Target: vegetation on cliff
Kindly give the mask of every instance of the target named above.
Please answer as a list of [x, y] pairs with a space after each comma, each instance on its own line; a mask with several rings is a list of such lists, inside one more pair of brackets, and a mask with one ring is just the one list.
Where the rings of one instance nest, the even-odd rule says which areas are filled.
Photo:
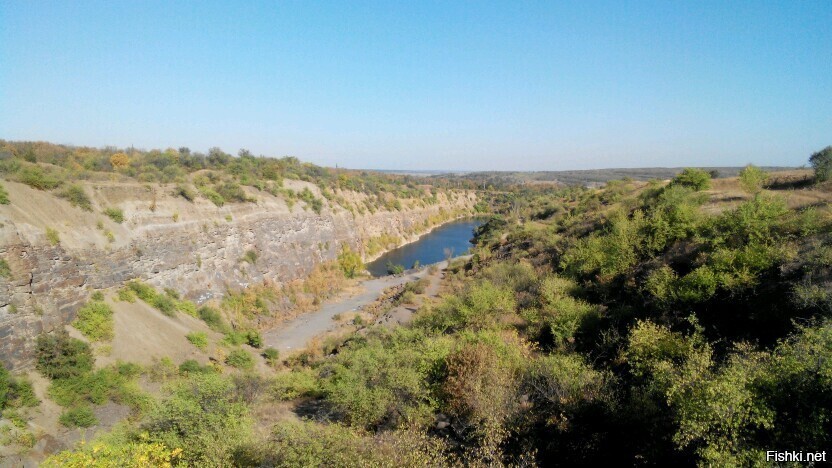
[[[601, 190], [526, 187], [492, 196], [493, 217], [479, 229], [473, 259], [454, 263], [445, 278], [443, 300], [422, 307], [412, 324], [396, 328], [368, 327], [365, 332], [282, 361], [274, 377], [245, 372], [228, 376], [194, 369], [171, 378], [172, 388], [157, 407], [124, 430], [76, 451], [60, 454], [51, 461], [90, 458], [106, 450], [121, 458], [128, 445], [191, 464], [254, 466], [397, 464], [405, 466], [441, 465], [664, 464], [739, 466], [761, 464], [770, 447], [827, 447], [830, 443], [832, 412], [832, 271], [830, 265], [832, 218], [827, 207], [795, 203], [790, 193], [764, 189], [767, 176], [751, 168], [734, 185], [745, 189], [727, 203], [720, 190], [704, 191], [710, 183], [699, 172], [687, 171], [671, 183], [618, 181]], [[298, 422], [290, 418], [266, 423], [262, 416], [283, 401], [312, 419]], [[236, 352], [227, 363], [249, 369], [251, 356]], [[258, 436], [252, 427], [271, 427], [269, 437]], [[349, 260], [339, 270], [348, 273]]]

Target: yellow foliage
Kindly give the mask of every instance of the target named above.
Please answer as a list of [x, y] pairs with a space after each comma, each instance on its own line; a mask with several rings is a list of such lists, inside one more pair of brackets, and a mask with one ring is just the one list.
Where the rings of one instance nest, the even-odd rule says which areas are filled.
[[87, 446], [82, 442], [78, 451], [65, 451], [52, 456], [46, 459], [41, 466], [49, 468], [54, 467], [83, 468], [91, 467], [98, 468], [132, 467], [136, 468], [165, 467], [171, 467], [178, 462], [183, 449], [177, 448], [172, 450], [163, 444], [159, 443], [135, 442], [119, 444], [97, 443]]
[[129, 164], [129, 158], [127, 154], [119, 152], [114, 154], [110, 158], [110, 162], [114, 169], [119, 169], [126, 168]]

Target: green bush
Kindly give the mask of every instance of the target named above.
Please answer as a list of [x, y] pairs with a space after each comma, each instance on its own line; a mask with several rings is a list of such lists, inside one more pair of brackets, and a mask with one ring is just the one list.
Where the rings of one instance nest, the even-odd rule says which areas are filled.
[[256, 464], [260, 466], [277, 466], [284, 467], [307, 466], [329, 466], [336, 467], [359, 466], [441, 467], [454, 465], [443, 455], [446, 449], [439, 439], [423, 435], [413, 431], [388, 431], [374, 436], [370, 433], [338, 424], [318, 424], [308, 421], [280, 424], [275, 427], [267, 446], [258, 446]]
[[695, 168], [686, 168], [671, 180], [671, 185], [678, 185], [690, 188], [697, 191], [707, 190], [710, 186], [711, 177], [709, 173], [703, 170]]
[[233, 383], [228, 377], [212, 373], [195, 373], [172, 388], [171, 394], [159, 403], [148, 416], [141, 429], [146, 432], [148, 441], [161, 443], [168, 447], [182, 447], [182, 462], [188, 466], [233, 466], [234, 451], [250, 440], [252, 423], [245, 405], [236, 398]]
[[359, 254], [355, 252], [348, 246], [344, 243], [338, 256], [338, 263], [347, 278], [354, 278], [357, 273], [364, 269], [364, 265]]
[[61, 379], [79, 376], [88, 372], [92, 369], [94, 358], [88, 345], [82, 341], [70, 337], [64, 330], [52, 335], [42, 334], [38, 336], [36, 355], [37, 359], [36, 368], [45, 376], [52, 379]]
[[768, 173], [757, 167], [750, 164], [740, 171], [739, 178], [740, 186], [747, 192], [753, 194], [759, 193], [768, 179]]
[[49, 227], [46, 227], [46, 238], [49, 244], [53, 246], [56, 246], [60, 244], [60, 237], [58, 231]]
[[225, 201], [236, 202], [245, 202], [250, 201], [242, 187], [240, 185], [233, 182], [226, 182], [215, 187], [216, 191]]
[[21, 169], [18, 175], [20, 181], [25, 184], [39, 190], [50, 190], [58, 187], [61, 183], [61, 181], [37, 166], [29, 166]]
[[10, 267], [8, 263], [5, 259], [1, 258], [0, 259], [0, 277], [3, 277], [9, 279], [12, 277], [12, 272]]
[[120, 374], [117, 368], [110, 367], [54, 380], [48, 389], [48, 393], [51, 399], [61, 406], [68, 407], [90, 404], [100, 405], [105, 403], [109, 400], [118, 400], [121, 396], [125, 385], [128, 381], [128, 376]]
[[70, 202], [71, 205], [78, 207], [85, 211], [92, 211], [92, 204], [90, 199], [83, 187], [77, 184], [71, 184], [59, 192], [58, 196], [65, 199]]
[[[375, 427], [385, 422], [394, 425], [410, 423], [424, 423], [436, 408], [436, 401], [431, 392], [430, 375], [442, 366], [442, 361], [449, 350], [445, 340], [429, 340], [421, 332], [398, 329], [389, 334], [370, 338], [364, 342], [341, 350], [334, 358], [326, 361], [320, 372], [323, 377], [320, 386], [326, 400], [338, 414], [351, 424], [360, 427]], [[309, 376], [288, 375], [297, 380], [294, 384], [303, 383]]]
[[230, 329], [223, 319], [221, 313], [217, 310], [209, 306], [202, 306], [197, 311], [198, 317], [202, 320], [213, 330], [222, 333], [227, 333]]
[[2, 364], [0, 364], [0, 411], [4, 408], [6, 403], [11, 383], [11, 377], [8, 372]]
[[274, 348], [270, 347], [263, 351], [262, 355], [269, 365], [275, 366], [278, 363], [280, 354], [278, 350]]
[[180, 196], [188, 201], [193, 202], [196, 197], [196, 193], [185, 185], [180, 184], [175, 187], [173, 194], [175, 196]]
[[87, 406], [79, 406], [81, 407], [72, 408], [65, 411], [60, 415], [59, 420], [60, 424], [66, 427], [72, 428], [75, 427], [87, 428], [96, 425], [98, 421], [91, 408]]
[[114, 207], [109, 207], [104, 210], [104, 214], [106, 215], [115, 222], [121, 224], [124, 220], [124, 214], [122, 209]]
[[250, 330], [246, 332], [246, 340], [247, 344], [255, 348], [261, 348], [263, 344], [262, 337], [258, 331], [254, 330]]
[[242, 260], [253, 265], [256, 263], [257, 259], [257, 255], [256, 251], [252, 250], [247, 250], [242, 258]]
[[199, 189], [202, 194], [218, 207], [222, 207], [225, 203], [225, 199], [218, 193], [214, 190], [208, 187], [200, 187]]
[[400, 264], [393, 264], [392, 262], [388, 261], [387, 266], [386, 264], [387, 273], [393, 275], [397, 275], [402, 274], [405, 270], [404, 266]]
[[98, 301], [93, 301], [78, 310], [76, 319], [72, 322], [72, 326], [79, 330], [82, 334], [92, 341], [110, 341], [114, 336], [114, 330], [113, 311], [106, 303]]
[[234, 349], [227, 355], [225, 362], [232, 367], [244, 370], [251, 370], [254, 366], [254, 360], [250, 353], [242, 349]]
[[8, 197], [9, 195], [3, 184], [0, 184], [0, 204], [5, 205], [6, 205], [10, 204], [10, 200]]
[[216, 373], [217, 371], [214, 366], [208, 365], [201, 365], [195, 360], [185, 360], [179, 367], [179, 373], [185, 375], [191, 374], [195, 374]]
[[207, 349], [208, 345], [208, 338], [206, 333], [202, 332], [191, 332], [186, 335], [187, 340], [192, 344], [199, 349], [203, 351]]
[[127, 287], [131, 290], [141, 299], [161, 312], [165, 315], [171, 317], [175, 317], [176, 312], [179, 308], [176, 300], [167, 294], [160, 294], [152, 287], [137, 280], [127, 282]]
[[832, 177], [832, 146], [827, 146], [827, 147], [811, 155], [810, 159], [810, 163], [814, 169], [815, 177], [818, 182], [824, 182], [828, 180]]

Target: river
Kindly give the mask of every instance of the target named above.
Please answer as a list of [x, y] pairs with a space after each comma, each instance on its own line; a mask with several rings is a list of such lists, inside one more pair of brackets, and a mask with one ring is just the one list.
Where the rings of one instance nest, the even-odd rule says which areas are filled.
[[390, 251], [366, 265], [367, 269], [372, 275], [377, 277], [387, 275], [387, 262], [410, 269], [417, 260], [422, 266], [442, 261], [446, 258], [446, 249], [452, 250], [455, 257], [465, 254], [471, 246], [470, 241], [473, 237], [473, 230], [483, 223], [484, 219], [466, 218], [441, 225], [423, 236], [416, 241]]

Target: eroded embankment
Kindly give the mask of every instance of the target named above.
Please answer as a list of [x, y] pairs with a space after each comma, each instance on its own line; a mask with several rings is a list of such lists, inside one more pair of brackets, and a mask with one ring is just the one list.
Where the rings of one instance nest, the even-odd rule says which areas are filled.
[[[92, 211], [85, 211], [49, 193], [11, 182], [5, 182], [11, 203], [0, 207], [0, 255], [8, 264], [10, 273], [0, 277], [0, 359], [8, 368], [19, 369], [30, 365], [37, 333], [53, 330], [71, 321], [77, 308], [86, 301], [93, 290], [117, 286], [130, 279], [141, 279], [159, 288], [171, 288], [199, 303], [222, 294], [226, 291], [268, 281], [282, 283], [305, 277], [320, 263], [335, 260], [343, 244], [363, 253], [375, 238], [402, 243], [417, 236], [436, 224], [471, 211], [476, 198], [472, 193], [454, 192], [439, 194], [438, 201], [431, 205], [403, 200], [401, 211], [381, 210], [359, 214], [325, 201], [319, 214], [300, 203], [289, 206], [283, 199], [249, 187], [245, 188], [257, 203], [235, 203], [218, 207], [204, 199], [188, 201], [173, 194], [172, 186], [101, 182], [88, 184], [86, 190], [91, 193]], [[298, 190], [308, 188], [317, 195], [321, 194], [314, 184], [286, 180], [287, 186]], [[119, 223], [102, 214], [108, 208], [119, 208], [125, 220]], [[364, 195], [345, 191], [344, 196], [356, 198]]]

